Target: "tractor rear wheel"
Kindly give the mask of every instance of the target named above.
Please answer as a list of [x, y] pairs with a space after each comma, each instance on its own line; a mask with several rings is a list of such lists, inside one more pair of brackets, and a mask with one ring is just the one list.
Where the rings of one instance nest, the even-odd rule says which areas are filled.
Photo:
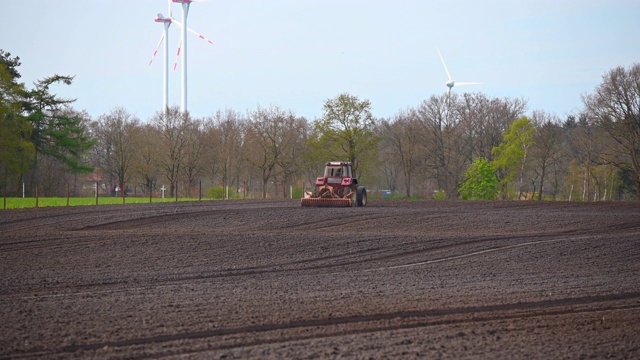
[[367, 202], [367, 195], [366, 188], [363, 186], [357, 188], [356, 201], [356, 202], [358, 206], [366, 206]]

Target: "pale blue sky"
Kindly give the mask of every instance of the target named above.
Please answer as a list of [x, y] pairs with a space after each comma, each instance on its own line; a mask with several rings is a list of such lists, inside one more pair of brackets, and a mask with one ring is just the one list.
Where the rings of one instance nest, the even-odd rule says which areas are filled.
[[[433, 96], [444, 93], [447, 76], [435, 49], [440, 48], [454, 80], [485, 83], [481, 86], [453, 88], [456, 93], [481, 92], [491, 97], [513, 97], [527, 99], [530, 110], [543, 110], [557, 114], [561, 119], [582, 109], [581, 95], [593, 91], [607, 71], [617, 66], [627, 67], [640, 60], [640, 0], [585, 1], [561, 0], [440, 0], [434, 1], [386, 0], [211, 0], [192, 4], [188, 19], [188, 26], [215, 41], [212, 46], [190, 34], [188, 41], [188, 110], [196, 117], [210, 116], [220, 109], [231, 108], [243, 113], [261, 106], [276, 105], [312, 120], [322, 115], [323, 102], [345, 92], [371, 101], [373, 114], [378, 117], [390, 117]], [[157, 13], [167, 14], [167, 0], [58, 0], [3, 0], [0, 27], [0, 48], [22, 58], [21, 79], [31, 89], [34, 81], [55, 74], [76, 75], [73, 85], [54, 88], [59, 95], [78, 99], [73, 107], [86, 111], [94, 118], [120, 106], [144, 120], [151, 118], [162, 106], [162, 47], [152, 66], [147, 65], [162, 32], [162, 25], [153, 21]], [[170, 72], [169, 105], [180, 105], [180, 68]], [[172, 70], [179, 38], [179, 29], [173, 25], [170, 29], [170, 61]], [[172, 14], [179, 20], [181, 9], [176, 3]]]

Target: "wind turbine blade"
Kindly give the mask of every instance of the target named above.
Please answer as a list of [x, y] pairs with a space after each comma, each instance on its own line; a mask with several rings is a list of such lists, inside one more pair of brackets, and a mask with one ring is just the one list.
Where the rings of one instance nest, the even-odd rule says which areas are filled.
[[182, 46], [182, 41], [180, 41], [179, 46], [177, 52], [176, 60], [174, 66], [174, 72], [177, 68], [179, 59], [180, 59], [181, 48]]
[[187, 27], [187, 30], [196, 35], [200, 38], [208, 42], [208, 43], [213, 44], [213, 42], [202, 35], [191, 29], [192, 28]]
[[171, 11], [172, 1], [170, 0], [168, 0], [168, 13], [169, 18], [172, 18], [172, 9]]
[[437, 49], [439, 56], [447, 74], [449, 82], [450, 81], [452, 80], [452, 79], [445, 62], [439, 50], [440, 49]]
[[[187, 30], [195, 35], [211, 44], [213, 44], [212, 40], [209, 39], [199, 33], [188, 27], [187, 26]], [[182, 23], [174, 19], [172, 19], [172, 23], [176, 24], [181, 30], [183, 28]]]
[[149, 65], [151, 65], [155, 57], [156, 56], [159, 49], [164, 40], [164, 32], [161, 36], [161, 38], [156, 48], [155, 49], [154, 53], [149, 63]]
[[471, 82], [455, 82], [455, 86], [464, 86], [479, 85], [483, 85], [483, 83]]

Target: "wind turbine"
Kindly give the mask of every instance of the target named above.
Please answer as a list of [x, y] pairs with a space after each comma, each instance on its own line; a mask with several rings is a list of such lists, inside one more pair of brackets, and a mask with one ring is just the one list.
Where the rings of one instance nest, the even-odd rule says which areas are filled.
[[[165, 18], [160, 12], [156, 18], [155, 17], [155, 22], [162, 23], [164, 24], [164, 30], [160, 40], [156, 48], [152, 58], [148, 65], [151, 65], [157, 53], [160, 46], [164, 40], [164, 58], [163, 81], [163, 110], [166, 114], [168, 111], [168, 30], [172, 22], [170, 18]], [[170, 2], [169, 4], [169, 14], [171, 13]]]
[[448, 87], [448, 91], [447, 95], [449, 96], [451, 89], [455, 86], [461, 86], [478, 85], [482, 85], [482, 83], [470, 82], [457, 82], [453, 81], [445, 62], [438, 48], [437, 50], [444, 67], [448, 77], [448, 81], [444, 84]]
[[181, 43], [184, 48], [181, 54], [181, 60], [182, 64], [181, 73], [182, 80], [181, 85], [181, 110], [183, 114], [187, 112], [187, 40], [186, 36], [187, 18], [188, 13], [190, 4], [193, 0], [171, 0], [175, 3], [180, 3], [182, 6], [182, 23], [183, 25], [181, 33]]
[[[184, 114], [187, 110], [187, 105], [186, 101], [187, 97], [187, 89], [186, 34], [186, 30], [191, 32], [212, 45], [213, 42], [190, 28], [186, 27], [186, 18], [188, 13], [188, 9], [191, 2], [200, 2], [196, 0], [168, 0], [168, 5], [169, 17], [164, 17], [161, 13], [156, 16], [155, 21], [164, 24], [164, 32], [156, 48], [153, 56], [149, 64], [151, 64], [156, 55], [161, 44], [164, 40], [164, 69], [163, 92], [163, 105], [166, 113], [168, 109], [168, 29], [172, 23], [181, 28], [181, 39], [178, 51], [178, 56], [180, 56], [182, 61], [182, 90], [181, 109]], [[183, 8], [182, 17], [182, 23], [173, 18], [171, 8], [172, 3], [181, 3]], [[181, 48], [184, 43], [184, 49]]]

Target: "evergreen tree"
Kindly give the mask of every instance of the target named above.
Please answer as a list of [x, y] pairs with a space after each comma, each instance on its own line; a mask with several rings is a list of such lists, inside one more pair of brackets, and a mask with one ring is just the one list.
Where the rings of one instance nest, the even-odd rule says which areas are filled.
[[69, 76], [54, 75], [38, 81], [34, 90], [28, 92], [26, 109], [28, 113], [27, 119], [31, 122], [33, 130], [31, 140], [36, 150], [36, 157], [33, 162], [37, 165], [37, 158], [39, 154], [53, 158], [62, 162], [73, 172], [87, 172], [92, 170], [91, 166], [86, 165], [82, 155], [96, 143], [89, 136], [82, 115], [72, 110], [69, 105], [76, 100], [64, 99], [60, 98], [50, 92], [51, 85], [60, 83], [68, 85], [72, 83], [73, 77]]
[[55, 84], [71, 84], [74, 77], [57, 75], [42, 79], [35, 84], [35, 89], [29, 90], [21, 83], [17, 81], [21, 76], [17, 69], [21, 65], [19, 57], [11, 57], [11, 54], [0, 49], [0, 183], [6, 184], [11, 180], [18, 182], [30, 168], [35, 176], [38, 169], [38, 156], [42, 155], [63, 163], [67, 169], [75, 173], [93, 170], [85, 164], [84, 153], [95, 143], [88, 135], [85, 115], [73, 110], [70, 105], [76, 100], [62, 99], [51, 92], [50, 87]]
[[19, 57], [11, 58], [11, 53], [6, 53], [0, 49], [0, 187], [6, 187], [12, 177], [16, 181], [27, 171], [36, 150], [30, 140], [32, 128], [28, 120], [22, 115], [26, 93], [23, 84], [16, 81], [21, 77], [17, 69], [20, 64]]

